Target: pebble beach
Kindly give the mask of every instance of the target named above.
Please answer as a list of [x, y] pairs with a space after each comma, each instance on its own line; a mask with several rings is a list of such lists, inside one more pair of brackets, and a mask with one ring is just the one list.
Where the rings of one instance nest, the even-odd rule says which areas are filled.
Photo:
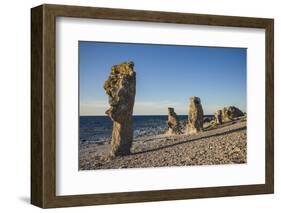
[[130, 155], [112, 158], [108, 156], [110, 148], [110, 140], [104, 141], [97, 143], [79, 143], [79, 170], [108, 169], [137, 168], [160, 167], [180, 166], [205, 165], [230, 164], [239, 164], [246, 163], [247, 159], [247, 145], [246, 143], [247, 135], [246, 131], [247, 127], [247, 120], [244, 118], [219, 125], [211, 126], [206, 127], [203, 131], [193, 135], [184, 134], [178, 135], [172, 135], [162, 134], [139, 137], [134, 139]]

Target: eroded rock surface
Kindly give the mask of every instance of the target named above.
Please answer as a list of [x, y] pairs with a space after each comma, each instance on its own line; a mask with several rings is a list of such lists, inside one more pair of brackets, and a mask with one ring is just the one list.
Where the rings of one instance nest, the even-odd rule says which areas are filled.
[[171, 135], [178, 134], [182, 134], [182, 129], [178, 118], [176, 112], [175, 114], [174, 108], [168, 108], [168, 119], [167, 124], [169, 128], [167, 134]]
[[133, 137], [133, 122], [132, 117], [134, 104], [135, 100], [136, 86], [136, 74], [134, 70], [134, 62], [125, 62], [120, 64], [112, 66], [110, 74], [108, 78], [104, 84], [104, 89], [106, 93], [109, 97], [109, 103], [110, 107], [105, 113], [110, 117], [113, 122], [112, 138], [111, 143], [111, 151], [110, 155], [113, 156], [127, 155], [130, 154], [130, 149], [132, 145]]
[[189, 100], [188, 118], [187, 133], [190, 134], [194, 134], [199, 132], [203, 130], [203, 115], [204, 117], [203, 109], [201, 103], [201, 101], [199, 97], [190, 97]]
[[214, 114], [215, 118], [216, 124], [222, 124], [222, 110], [216, 110], [218, 111]]
[[225, 107], [221, 110], [222, 112], [222, 122], [226, 122], [231, 121], [236, 118], [243, 116], [244, 116], [244, 113], [238, 108], [234, 106], [228, 106], [230, 107]]

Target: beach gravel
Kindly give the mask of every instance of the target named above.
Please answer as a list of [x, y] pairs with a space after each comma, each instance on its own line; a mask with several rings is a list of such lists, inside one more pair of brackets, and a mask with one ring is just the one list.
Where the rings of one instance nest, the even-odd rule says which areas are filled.
[[203, 165], [232, 164], [239, 164], [246, 163], [247, 155], [247, 146], [246, 141], [247, 137], [246, 132], [246, 120], [236, 120], [236, 121], [217, 126], [207, 131], [204, 131], [194, 135], [180, 135], [168, 136], [163, 134], [155, 136], [146, 136], [135, 139], [132, 146], [130, 155], [112, 158], [108, 156], [110, 148], [109, 141], [102, 143], [79, 143], [79, 170], [106, 169], [135, 168], [160, 167], [180, 166]]

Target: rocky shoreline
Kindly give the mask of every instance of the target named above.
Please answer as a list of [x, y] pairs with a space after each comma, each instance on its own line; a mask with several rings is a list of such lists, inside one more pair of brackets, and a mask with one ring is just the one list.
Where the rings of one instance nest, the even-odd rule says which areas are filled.
[[110, 148], [110, 141], [106, 141], [101, 143], [79, 143], [79, 170], [106, 169], [137, 168], [158, 167], [179, 166], [202, 165], [231, 164], [237, 164], [246, 163], [247, 156], [246, 147], [247, 147], [246, 140], [247, 137], [246, 132], [247, 125], [246, 116], [219, 125], [213, 125], [212, 122], [205, 124], [204, 131], [198, 133], [193, 135], [188, 135], [184, 134], [176, 135], [159, 134], [159, 135], [139, 137], [134, 139], [132, 145], [130, 155], [122, 156], [118, 156], [113, 158], [108, 155]]

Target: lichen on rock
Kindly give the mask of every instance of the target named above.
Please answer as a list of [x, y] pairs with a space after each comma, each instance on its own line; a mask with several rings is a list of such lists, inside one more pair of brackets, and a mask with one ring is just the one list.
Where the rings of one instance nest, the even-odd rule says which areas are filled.
[[134, 70], [134, 62], [125, 62], [120, 64], [112, 66], [110, 74], [108, 78], [104, 84], [104, 89], [109, 98], [109, 103], [110, 107], [105, 113], [110, 117], [113, 122], [112, 136], [111, 143], [111, 148], [110, 155], [113, 156], [127, 155], [130, 154], [130, 149], [132, 144], [133, 138], [133, 121], [132, 117], [134, 104], [135, 100], [136, 86], [136, 74]]
[[188, 134], [194, 134], [203, 131], [203, 119], [204, 115], [203, 110], [201, 103], [201, 101], [199, 97], [190, 97], [189, 100], [188, 118], [187, 131]]
[[169, 106], [168, 111], [168, 119], [167, 124], [169, 128], [167, 132], [168, 135], [181, 134], [182, 134], [182, 129], [177, 115], [174, 110], [174, 108], [170, 108]]

